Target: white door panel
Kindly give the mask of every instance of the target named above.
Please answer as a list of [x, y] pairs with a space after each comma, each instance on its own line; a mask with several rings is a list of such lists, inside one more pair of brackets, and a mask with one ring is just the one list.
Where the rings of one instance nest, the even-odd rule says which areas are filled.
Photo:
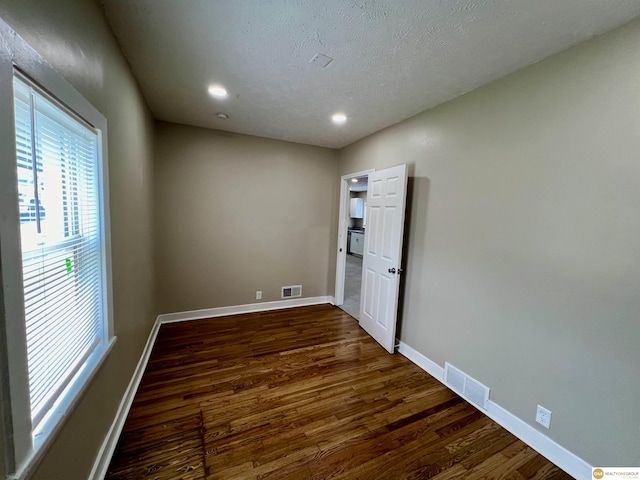
[[394, 352], [399, 286], [400, 281], [402, 245], [407, 181], [407, 169], [405, 164], [371, 173], [368, 180], [367, 213], [368, 222], [363, 259], [362, 296], [360, 315], [360, 325], [390, 353]]

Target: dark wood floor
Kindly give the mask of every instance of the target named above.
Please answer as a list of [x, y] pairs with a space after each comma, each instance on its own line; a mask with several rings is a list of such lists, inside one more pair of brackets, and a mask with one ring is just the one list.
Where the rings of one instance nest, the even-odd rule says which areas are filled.
[[571, 479], [567, 475], [399, 354], [389, 355], [358, 327], [358, 323], [339, 309], [326, 305], [163, 325], [106, 477], [112, 479], [384, 479]]

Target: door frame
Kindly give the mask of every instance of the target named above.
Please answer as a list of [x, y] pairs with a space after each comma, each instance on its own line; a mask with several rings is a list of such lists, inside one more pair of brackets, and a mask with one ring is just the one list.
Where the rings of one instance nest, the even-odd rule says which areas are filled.
[[337, 307], [343, 305], [344, 301], [345, 278], [347, 246], [347, 224], [349, 216], [349, 183], [352, 178], [367, 176], [375, 171], [375, 168], [362, 171], [341, 176], [340, 188], [339, 217], [337, 248], [335, 290], [334, 297], [334, 303]]

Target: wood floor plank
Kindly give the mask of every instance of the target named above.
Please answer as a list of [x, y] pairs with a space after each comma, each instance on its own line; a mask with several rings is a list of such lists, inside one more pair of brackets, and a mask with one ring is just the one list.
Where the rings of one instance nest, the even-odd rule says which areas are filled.
[[361, 330], [357, 322], [336, 307], [324, 305], [168, 324], [162, 326], [107, 474], [108, 479], [226, 479], [423, 479], [568, 479], [572, 478], [402, 356], [390, 355]]

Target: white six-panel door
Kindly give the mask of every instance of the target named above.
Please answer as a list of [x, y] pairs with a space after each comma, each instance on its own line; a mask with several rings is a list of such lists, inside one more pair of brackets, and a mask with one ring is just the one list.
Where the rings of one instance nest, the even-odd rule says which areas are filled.
[[362, 287], [359, 322], [363, 329], [368, 333], [390, 353], [394, 352], [399, 287], [401, 275], [402, 246], [406, 200], [407, 174], [406, 164], [370, 173], [368, 179], [367, 206], [367, 227], [363, 257]]

